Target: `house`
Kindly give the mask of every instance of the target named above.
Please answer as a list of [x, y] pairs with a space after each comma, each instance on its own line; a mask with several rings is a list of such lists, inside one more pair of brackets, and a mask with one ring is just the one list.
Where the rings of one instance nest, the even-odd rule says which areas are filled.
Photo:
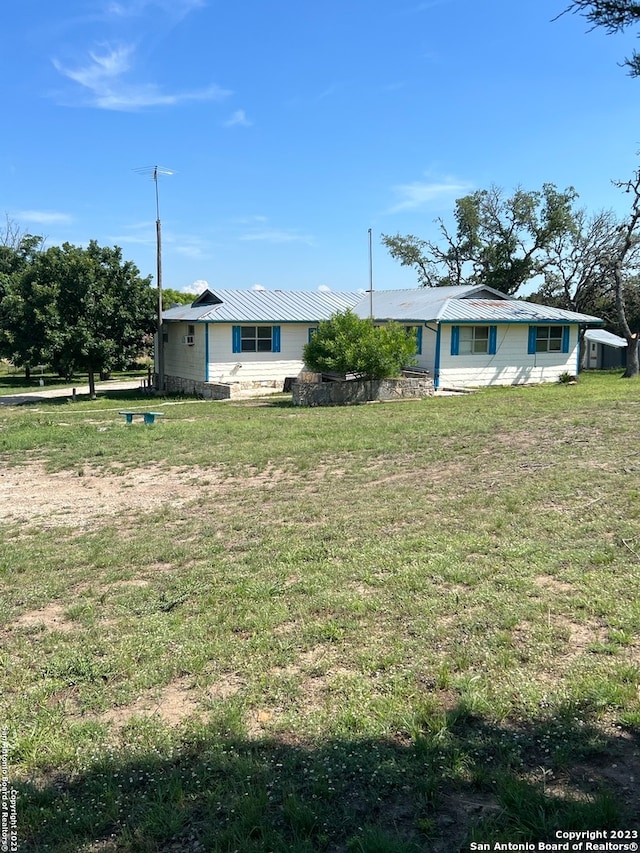
[[626, 339], [603, 329], [588, 329], [585, 334], [585, 345], [587, 349], [586, 368], [599, 370], [621, 368], [626, 367], [627, 351], [628, 344]]
[[347, 308], [362, 317], [372, 316], [377, 323], [395, 320], [416, 333], [417, 366], [431, 374], [436, 388], [552, 382], [565, 373], [578, 373], [579, 330], [603, 325], [599, 318], [526, 302], [482, 286], [452, 286], [362, 293], [305, 292], [257, 290], [206, 290], [189, 306], [177, 306], [163, 313], [164, 371], [167, 391], [193, 393], [216, 399], [229, 397], [236, 390], [251, 388], [283, 389], [286, 379], [296, 377], [303, 368], [302, 351], [319, 322]]
[[579, 329], [601, 326], [603, 321], [596, 317], [523, 301], [488, 287], [468, 285], [375, 292], [372, 296], [373, 311], [368, 297], [353, 309], [361, 317], [373, 315], [376, 322], [394, 320], [417, 331], [417, 365], [433, 374], [435, 388], [481, 386], [552, 382], [564, 374], [577, 374], [579, 367]]
[[277, 290], [217, 290], [206, 290], [190, 305], [173, 307], [163, 313], [163, 342], [165, 385], [167, 391], [197, 394], [213, 399], [229, 398], [236, 391], [257, 388], [281, 391], [287, 379], [296, 377], [303, 368], [302, 351], [319, 322], [338, 312], [353, 308], [363, 297], [357, 293], [301, 292]]

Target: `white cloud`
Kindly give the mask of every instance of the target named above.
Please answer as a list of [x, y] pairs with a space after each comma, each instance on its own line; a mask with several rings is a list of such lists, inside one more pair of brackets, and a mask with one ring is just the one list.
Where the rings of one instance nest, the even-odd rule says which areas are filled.
[[331, 292], [331, 288], [327, 285], [322, 284], [318, 287], [318, 291], [321, 293], [329, 293]]
[[257, 292], [261, 292], [266, 291], [266, 288], [262, 285], [258, 283], [252, 285], [250, 289], [252, 291]]
[[247, 118], [244, 110], [237, 110], [222, 124], [226, 127], [242, 126], [247, 127], [251, 126], [253, 123]]
[[308, 235], [302, 234], [295, 231], [288, 231], [283, 229], [265, 228], [265, 229], [244, 234], [240, 236], [240, 240], [245, 241], [260, 241], [274, 243], [278, 244], [296, 242], [302, 242], [312, 246], [313, 238]]
[[45, 225], [49, 225], [66, 224], [72, 222], [72, 217], [65, 213], [50, 211], [25, 210], [15, 213], [15, 220]]
[[469, 192], [472, 188], [472, 184], [449, 178], [436, 181], [416, 182], [409, 184], [399, 185], [393, 188], [395, 193], [399, 197], [399, 201], [389, 209], [390, 214], [406, 210], [411, 210], [425, 207], [432, 203], [436, 202]]
[[135, 111], [146, 107], [163, 106], [173, 106], [189, 101], [221, 100], [232, 93], [214, 84], [199, 90], [172, 93], [162, 91], [160, 87], [153, 83], [136, 83], [127, 81], [124, 76], [132, 70], [135, 54], [134, 45], [121, 45], [116, 47], [104, 46], [101, 52], [93, 51], [89, 52], [89, 61], [82, 66], [74, 68], [67, 67], [57, 60], [53, 59], [53, 65], [60, 74], [78, 84], [88, 97], [90, 105], [102, 109], [121, 111]]
[[199, 294], [203, 292], [209, 288], [209, 283], [205, 280], [196, 280], [190, 285], [179, 288], [182, 292], [194, 293], [194, 292]]

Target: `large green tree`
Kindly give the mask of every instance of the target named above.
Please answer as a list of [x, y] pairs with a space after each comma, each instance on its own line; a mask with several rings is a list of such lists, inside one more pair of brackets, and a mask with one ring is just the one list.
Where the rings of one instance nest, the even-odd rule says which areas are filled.
[[[622, 32], [640, 22], [640, 3], [629, 0], [573, 0], [561, 14], [572, 13], [582, 14], [593, 27], [602, 27], [610, 34]], [[628, 69], [631, 76], [640, 76], [640, 54], [634, 50], [631, 56], [625, 59], [624, 64]]]
[[141, 278], [135, 264], [123, 260], [120, 248], [101, 247], [93, 240], [86, 249], [66, 243], [59, 247], [53, 247], [37, 255], [18, 276], [10, 295], [5, 301], [6, 337], [12, 360], [18, 365], [31, 365], [41, 362], [50, 364], [60, 373], [70, 376], [80, 370], [88, 373], [91, 396], [95, 396], [95, 373], [124, 368], [140, 351], [147, 336], [151, 335], [157, 326], [154, 290], [150, 288], [150, 277]]
[[420, 286], [457, 285], [471, 283], [483, 284], [509, 294], [516, 294], [522, 285], [542, 272], [547, 261], [546, 250], [552, 240], [572, 229], [574, 217], [573, 203], [577, 196], [572, 187], [560, 192], [553, 184], [547, 183], [538, 191], [525, 191], [519, 188], [508, 198], [498, 186], [478, 191], [457, 200], [455, 204], [456, 231], [452, 233], [441, 219], [436, 220], [439, 240], [420, 239], [412, 235], [382, 235], [382, 240], [395, 260], [416, 270]]
[[386, 323], [381, 326], [375, 326], [372, 320], [360, 318], [349, 310], [334, 315], [329, 320], [321, 322], [303, 351], [303, 361], [311, 371], [336, 373], [341, 375], [352, 374], [362, 379], [381, 379], [397, 376], [403, 367], [412, 362], [416, 352], [416, 338], [397, 323]]

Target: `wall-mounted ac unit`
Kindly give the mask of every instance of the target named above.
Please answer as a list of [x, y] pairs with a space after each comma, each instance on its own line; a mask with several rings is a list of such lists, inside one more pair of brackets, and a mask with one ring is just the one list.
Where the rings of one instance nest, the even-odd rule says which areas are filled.
[[182, 343], [189, 346], [193, 346], [195, 342], [195, 336], [193, 335], [186, 335], [182, 337]]

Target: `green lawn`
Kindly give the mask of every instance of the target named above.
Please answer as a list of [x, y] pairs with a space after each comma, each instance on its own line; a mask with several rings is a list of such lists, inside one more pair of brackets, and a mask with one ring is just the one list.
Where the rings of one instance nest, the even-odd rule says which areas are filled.
[[149, 405], [133, 391], [73, 404], [66, 401], [0, 409], [0, 601], [3, 677], [0, 718], [9, 729], [9, 780], [18, 793], [19, 851], [83, 851], [347, 851], [383, 853], [468, 851], [472, 842], [555, 841], [555, 830], [640, 829], [640, 484], [640, 385], [613, 374], [590, 374], [576, 384], [488, 390], [464, 397], [331, 409], [294, 409], [287, 399], [216, 403], [156, 398], [153, 408], [166, 414], [156, 426], [126, 425], [117, 410]]

